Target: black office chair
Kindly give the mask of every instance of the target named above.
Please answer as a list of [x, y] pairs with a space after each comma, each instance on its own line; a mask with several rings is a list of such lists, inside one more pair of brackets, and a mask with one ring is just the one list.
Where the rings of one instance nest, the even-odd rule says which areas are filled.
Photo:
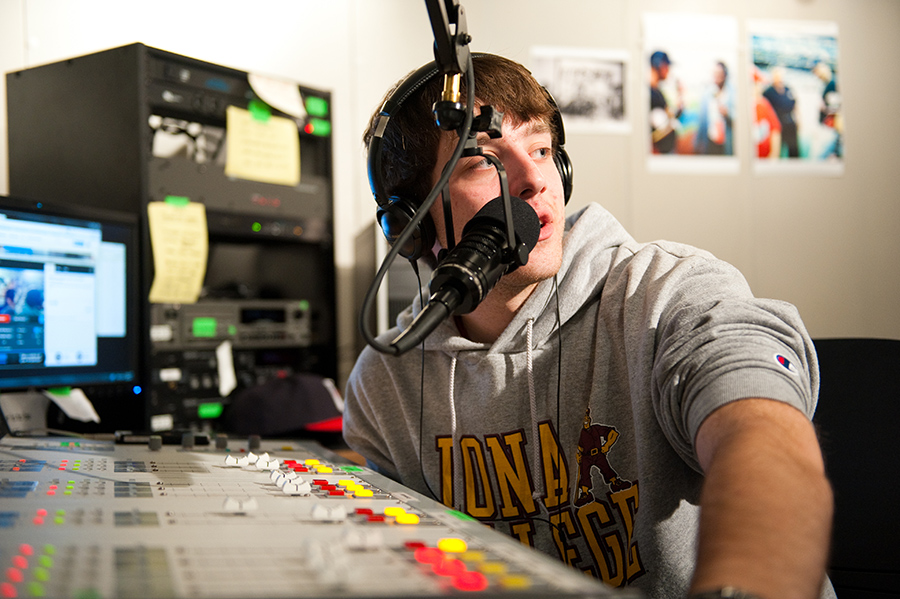
[[835, 496], [835, 514], [832, 551], [829, 572], [839, 599], [880, 599], [900, 596], [900, 340], [878, 339], [820, 339], [815, 341], [820, 364], [821, 384], [817, 410], [814, 418]]

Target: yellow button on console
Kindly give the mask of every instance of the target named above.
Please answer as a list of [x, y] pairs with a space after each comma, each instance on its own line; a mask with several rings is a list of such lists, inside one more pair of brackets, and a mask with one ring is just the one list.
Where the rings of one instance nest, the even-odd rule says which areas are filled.
[[507, 569], [506, 565], [503, 563], [495, 561], [491, 561], [489, 562], [485, 562], [479, 565], [478, 568], [482, 573], [486, 574], [490, 574], [497, 575], [506, 573]]
[[521, 589], [531, 587], [531, 582], [530, 578], [524, 575], [510, 575], [502, 578], [500, 581], [501, 586], [508, 589]]
[[398, 514], [395, 518], [398, 524], [404, 524], [411, 525], [418, 524], [420, 520], [418, 515], [410, 513], [406, 513], [402, 514]]
[[438, 541], [437, 547], [443, 551], [449, 553], [464, 553], [467, 549], [467, 544], [463, 539], [455, 538], [443, 538]]

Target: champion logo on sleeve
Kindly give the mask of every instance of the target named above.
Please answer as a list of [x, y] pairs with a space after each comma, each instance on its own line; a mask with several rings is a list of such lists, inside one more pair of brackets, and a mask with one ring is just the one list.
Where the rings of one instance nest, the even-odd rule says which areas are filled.
[[797, 375], [799, 374], [797, 369], [789, 359], [785, 356], [781, 354], [775, 354], [774, 357], [777, 362], [784, 368], [792, 374]]

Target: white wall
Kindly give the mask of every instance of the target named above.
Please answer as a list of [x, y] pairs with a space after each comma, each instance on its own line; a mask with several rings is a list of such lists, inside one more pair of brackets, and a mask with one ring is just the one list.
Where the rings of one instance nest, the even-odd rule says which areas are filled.
[[[608, 135], [566, 135], [575, 170], [574, 207], [593, 200], [605, 204], [640, 241], [667, 238], [700, 246], [735, 264], [745, 273], [755, 293], [796, 303], [814, 337], [900, 337], [900, 201], [900, 124], [894, 104], [900, 89], [900, 73], [895, 63], [900, 54], [900, 2], [889, 0], [850, 2], [839, 0], [765, 0], [721, 2], [714, 0], [570, 0], [555, 4], [552, 10], [541, 0], [506, 2], [467, 0], [469, 27], [478, 48], [526, 61], [531, 44], [627, 49], [631, 56], [630, 113], [643, 119], [641, 15], [646, 12], [683, 12], [732, 15], [739, 19], [742, 37], [747, 19], [768, 18], [836, 21], [839, 27], [841, 88], [846, 121], [845, 170], [843, 177], [753, 175], [747, 150], [742, 153], [740, 175], [723, 176], [647, 173], [643, 120], [632, 121], [637, 134], [624, 138]], [[741, 98], [750, 98], [746, 77], [739, 78]], [[738, 57], [747, 65], [747, 48], [743, 43]], [[749, 132], [744, 113], [738, 128]]]
[[[642, 241], [665, 238], [698, 245], [737, 265], [758, 295], [788, 300], [798, 305], [814, 337], [861, 336], [900, 338], [900, 266], [900, 172], [896, 140], [900, 139], [900, 124], [894, 105], [900, 86], [895, 60], [900, 54], [900, 1], [872, 0], [860, 3], [837, 0], [675, 0], [463, 0], [474, 50], [501, 53], [527, 64], [531, 45], [627, 49], [632, 55], [628, 104], [635, 131], [642, 132], [641, 15], [645, 12], [692, 12], [734, 15], [743, 26], [747, 18], [783, 18], [836, 21], [840, 27], [841, 79], [847, 129], [845, 171], [842, 177], [765, 177], [752, 174], [747, 152], [741, 152], [740, 174], [711, 176], [647, 173], [644, 135], [569, 134], [567, 146], [575, 166], [575, 189], [570, 211], [594, 200], [603, 203]], [[345, 376], [356, 355], [352, 272], [356, 238], [371, 226], [375, 206], [369, 194], [360, 135], [366, 120], [393, 81], [431, 58], [432, 36], [424, 3], [419, 0], [257, 0], [253, 2], [229, 0], [0, 0], [0, 71], [6, 72], [137, 41], [159, 48], [231, 67], [292, 79], [333, 92], [335, 180], [336, 260], [339, 271], [339, 335], [342, 372]], [[4, 78], [0, 85], [0, 193], [8, 192]], [[747, 97], [746, 81], [739, 90]], [[746, 62], [746, 47], [739, 57]]]

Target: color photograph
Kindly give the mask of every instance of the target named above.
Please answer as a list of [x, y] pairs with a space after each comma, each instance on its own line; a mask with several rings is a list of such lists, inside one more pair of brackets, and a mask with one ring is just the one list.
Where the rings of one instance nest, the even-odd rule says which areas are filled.
[[658, 13], [644, 15], [643, 73], [649, 95], [647, 99], [649, 143], [648, 169], [672, 172], [718, 172], [733, 173], [739, 170], [735, 141], [736, 117], [739, 106], [736, 77], [738, 38], [737, 19], [730, 17], [707, 15]]
[[844, 122], [839, 81], [838, 50], [838, 28], [836, 23], [782, 20], [748, 21], [751, 63], [750, 68], [750, 83], [754, 100], [751, 113], [754, 169], [757, 173], [773, 172], [814, 171], [835, 174], [843, 173], [844, 143]]

